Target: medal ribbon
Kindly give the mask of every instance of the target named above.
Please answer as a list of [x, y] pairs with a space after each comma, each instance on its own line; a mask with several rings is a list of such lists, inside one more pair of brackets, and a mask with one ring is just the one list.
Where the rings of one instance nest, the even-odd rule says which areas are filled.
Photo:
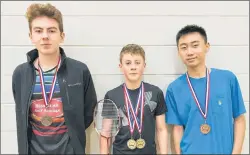
[[[135, 124], [132, 119], [131, 114], [131, 113], [135, 112], [134, 111], [130, 109], [129, 105], [129, 101], [127, 100], [129, 100], [126, 94], [126, 87], [124, 83], [124, 95], [126, 107], [126, 109], [128, 117], [129, 126], [131, 135], [132, 136], [134, 129]], [[136, 113], [138, 113], [139, 102], [141, 94], [141, 90], [140, 89], [138, 100], [137, 102]], [[133, 112], [130, 112], [131, 111]]]
[[51, 100], [54, 92], [56, 82], [57, 76], [57, 72], [61, 64], [61, 58], [59, 58], [57, 66], [54, 77], [53, 78], [52, 84], [49, 94], [49, 98], [46, 94], [45, 86], [44, 77], [39, 61], [38, 59], [38, 67], [39, 65], [38, 69], [40, 80], [41, 87], [42, 91], [42, 95], [44, 100], [44, 102], [46, 106], [47, 107]]
[[[134, 123], [130, 123], [133, 121], [131, 120], [128, 120], [130, 125], [131, 126], [132, 126], [131, 134], [132, 134], [134, 130], [134, 126], [135, 124], [137, 128], [140, 134], [141, 134], [142, 128], [143, 118], [144, 106], [143, 102], [144, 104], [144, 85], [142, 82], [142, 84], [139, 95], [136, 108], [136, 113], [132, 105], [132, 102], [131, 101], [126, 87], [124, 83], [124, 88], [126, 104], [127, 109], [128, 117], [130, 119], [130, 114], [131, 116], [130, 111], [131, 111], [134, 121]], [[137, 115], [138, 115], [139, 107], [141, 107], [140, 120], [138, 120]]]
[[198, 107], [201, 113], [205, 120], [207, 116], [207, 115], [209, 99], [210, 85], [210, 75], [208, 69], [206, 69], [206, 75], [207, 79], [206, 84], [206, 94], [205, 109], [205, 114], [202, 110], [200, 106], [200, 104], [195, 93], [189, 78], [188, 73], [186, 73], [186, 76], [189, 87], [192, 93], [192, 97], [193, 96]]

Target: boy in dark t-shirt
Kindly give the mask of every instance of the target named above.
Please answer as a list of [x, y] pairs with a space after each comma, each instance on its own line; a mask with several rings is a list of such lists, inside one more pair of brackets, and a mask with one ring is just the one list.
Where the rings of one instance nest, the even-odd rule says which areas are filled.
[[[133, 44], [129, 44], [122, 48], [120, 55], [120, 62], [119, 66], [124, 75], [125, 83], [111, 90], [106, 93], [105, 98], [114, 101], [119, 111], [121, 122], [121, 127], [112, 144], [113, 146], [113, 154], [156, 154], [155, 135], [156, 134], [159, 146], [159, 154], [167, 154], [167, 129], [165, 123], [165, 114], [167, 110], [165, 102], [163, 93], [158, 87], [142, 81], [142, 75], [144, 71], [145, 65], [145, 53], [142, 47], [138, 45]], [[100, 140], [100, 154], [108, 154], [111, 142], [101, 135]], [[101, 115], [105, 115], [104, 113]]]

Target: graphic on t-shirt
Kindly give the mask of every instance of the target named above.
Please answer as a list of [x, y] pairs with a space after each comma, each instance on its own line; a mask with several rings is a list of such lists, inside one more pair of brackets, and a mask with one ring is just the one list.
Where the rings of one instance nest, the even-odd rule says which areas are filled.
[[[36, 70], [36, 82], [33, 93], [30, 108], [30, 122], [32, 126], [32, 130], [35, 135], [40, 136], [48, 136], [62, 134], [66, 132], [67, 132], [67, 126], [66, 128], [63, 112], [63, 107], [60, 95], [60, 90], [59, 86], [58, 81], [56, 81], [55, 88], [53, 94], [52, 99], [48, 105], [46, 107], [42, 94], [40, 79], [38, 72]], [[56, 69], [43, 73], [44, 74], [44, 78], [46, 94], [48, 97], [50, 92], [54, 74], [55, 70]], [[52, 123], [47, 126], [43, 124], [42, 120], [45, 116], [48, 117], [50, 122]]]
[[[63, 114], [62, 103], [60, 98], [54, 98], [56, 99], [52, 99], [48, 106], [46, 107], [43, 99], [33, 100], [30, 108], [33, 113], [32, 114], [33, 119], [37, 120], [35, 121], [40, 121], [40, 118], [45, 116], [49, 116], [52, 117], [53, 122], [62, 122], [64, 121]], [[61, 116], [61, 119], [53, 119], [56, 118], [60, 118]], [[60, 120], [62, 121], [59, 121]]]
[[[149, 106], [149, 107], [152, 113], [152, 111], [154, 111], [157, 105], [157, 103], [153, 101], [151, 101], [152, 97], [152, 91], [147, 92], [143, 93], [145, 94], [144, 97], [145, 95], [145, 100], [144, 107]], [[122, 118], [121, 123], [122, 121], [122, 126], [128, 126], [128, 121], [126, 111], [126, 109], [125, 104], [122, 109], [123, 110], [119, 110], [120, 116]]]
[[150, 109], [152, 113], [155, 109], [157, 105], [157, 104], [155, 101], [151, 101], [152, 95], [152, 91], [148, 91], [150, 92], [145, 92], [145, 107], [147, 104], [150, 108]]
[[221, 107], [222, 104], [221, 99], [220, 101], [219, 99], [218, 103]]
[[[144, 101], [144, 106], [143, 123], [141, 136], [136, 125], [132, 136], [131, 134], [128, 121], [127, 116], [126, 108], [124, 106], [125, 104], [123, 90], [123, 85], [120, 86], [108, 92], [106, 96], [115, 101], [118, 105], [122, 122], [122, 126], [120, 130], [116, 136], [113, 145], [113, 154], [156, 154], [155, 134], [156, 130], [155, 126], [156, 124], [156, 117], [160, 115], [165, 114], [167, 110], [163, 94], [159, 88], [148, 83], [144, 83], [145, 88]], [[145, 140], [146, 144], [144, 148], [131, 150], [127, 144], [131, 137], [135, 140], [139, 140], [140, 138]], [[130, 97], [133, 108], [134, 106], [135, 108], [138, 100], [139, 88], [138, 89], [128, 90]], [[141, 109], [139, 107], [138, 114], [139, 114]], [[138, 119], [140, 119], [140, 115], [137, 115]]]

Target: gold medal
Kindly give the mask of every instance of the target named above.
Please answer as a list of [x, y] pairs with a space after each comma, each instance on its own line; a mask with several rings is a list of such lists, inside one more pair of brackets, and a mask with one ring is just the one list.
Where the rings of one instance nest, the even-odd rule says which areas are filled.
[[42, 116], [41, 123], [45, 126], [50, 126], [51, 125], [53, 121], [52, 122], [52, 117], [48, 116], [44, 116], [43, 118]]
[[144, 139], [140, 138], [138, 140], [137, 138], [136, 144], [138, 149], [143, 149], [145, 147], [145, 143], [146, 144]]
[[210, 127], [209, 125], [205, 123], [206, 124], [202, 124], [200, 127], [200, 129], [201, 133], [206, 134], [208, 134], [209, 133], [211, 128]]
[[131, 139], [128, 140], [127, 143], [128, 148], [132, 150], [136, 149], [137, 145], [136, 141], [135, 140], [131, 138]]

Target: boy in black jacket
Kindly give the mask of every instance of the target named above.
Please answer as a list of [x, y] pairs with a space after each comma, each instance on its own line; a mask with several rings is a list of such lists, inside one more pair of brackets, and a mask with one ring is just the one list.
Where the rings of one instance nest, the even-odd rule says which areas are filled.
[[18, 66], [14, 71], [12, 84], [13, 94], [16, 106], [16, 118], [17, 128], [18, 148], [19, 154], [85, 154], [85, 148], [86, 140], [85, 129], [89, 127], [93, 119], [93, 113], [94, 107], [97, 102], [96, 94], [91, 75], [87, 66], [83, 63], [66, 57], [64, 51], [60, 46], [64, 39], [64, 35], [62, 19], [62, 15], [60, 11], [50, 4], [32, 4], [28, 9], [26, 14], [29, 24], [31, 42], [37, 47], [26, 54], [29, 61]]

